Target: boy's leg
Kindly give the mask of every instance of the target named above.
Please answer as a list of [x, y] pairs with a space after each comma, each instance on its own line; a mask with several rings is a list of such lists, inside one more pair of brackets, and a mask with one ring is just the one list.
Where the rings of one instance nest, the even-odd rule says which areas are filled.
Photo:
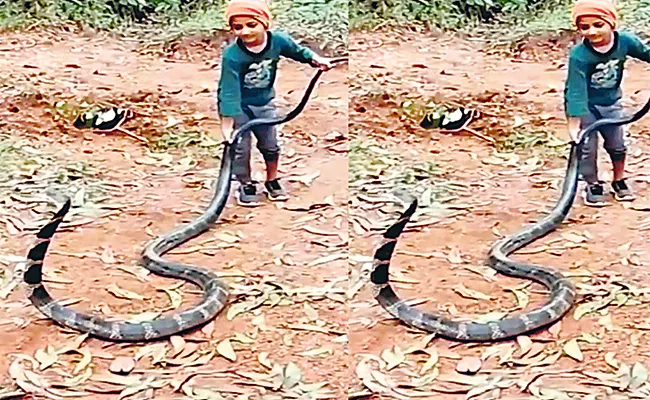
[[[602, 183], [598, 180], [598, 166], [597, 168], [599, 136], [597, 132], [585, 138], [582, 149], [582, 155], [580, 161], [580, 173], [586, 183], [585, 191], [583, 193], [583, 200], [586, 206], [603, 206], [607, 204], [607, 201]], [[581, 119], [581, 129], [596, 121], [596, 117], [591, 114]]]
[[[280, 150], [277, 139], [277, 131], [276, 126], [263, 126], [253, 129], [257, 139], [257, 146], [263, 156], [266, 166], [266, 176], [265, 189], [270, 200], [277, 201], [283, 201], [288, 199], [289, 197], [280, 184], [277, 176], [278, 172]], [[271, 101], [267, 105], [254, 108], [255, 116], [259, 118], [275, 118], [277, 114], [275, 102]]]
[[[625, 131], [622, 126], [610, 126], [602, 129], [604, 141], [604, 146], [612, 161], [613, 171], [613, 177], [611, 190], [617, 201], [631, 201], [636, 198], [625, 179], [625, 162], [626, 156]], [[604, 118], [617, 118], [622, 116], [622, 107], [617, 103], [609, 107], [598, 107]]]
[[[262, 204], [256, 185], [251, 179], [250, 155], [251, 151], [251, 132], [248, 130], [240, 135], [235, 144], [235, 154], [233, 162], [233, 174], [238, 182], [240, 183], [236, 194], [236, 198], [239, 205], [246, 206], [257, 206]], [[248, 121], [248, 117], [235, 120], [235, 128]]]

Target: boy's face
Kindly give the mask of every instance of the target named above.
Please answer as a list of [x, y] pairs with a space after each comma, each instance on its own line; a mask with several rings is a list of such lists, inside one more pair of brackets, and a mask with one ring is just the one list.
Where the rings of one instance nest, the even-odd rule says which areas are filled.
[[266, 32], [264, 25], [254, 18], [242, 16], [237, 16], [232, 18], [231, 24], [231, 28], [236, 37], [240, 38], [246, 46], [253, 46], [260, 45], [263, 43]]
[[586, 16], [580, 18], [578, 22], [578, 29], [581, 35], [589, 41], [594, 46], [603, 46], [609, 44], [612, 37], [613, 28], [602, 19], [597, 17]]

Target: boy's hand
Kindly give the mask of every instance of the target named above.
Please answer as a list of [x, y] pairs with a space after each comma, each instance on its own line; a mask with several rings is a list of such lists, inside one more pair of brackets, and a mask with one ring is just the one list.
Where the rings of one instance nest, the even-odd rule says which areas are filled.
[[333, 68], [334, 65], [332, 63], [330, 59], [322, 57], [316, 56], [313, 59], [313, 64], [317, 67], [324, 71], [328, 71], [329, 69]]
[[221, 131], [223, 139], [225, 142], [232, 143], [232, 136], [234, 129], [234, 118], [224, 117], [221, 122]]
[[231, 142], [232, 138], [232, 134], [233, 130], [231, 128], [230, 130], [222, 129], [222, 135], [224, 142], [232, 143]]
[[577, 144], [579, 140], [578, 136], [580, 132], [581, 129], [580, 124], [580, 118], [570, 117], [568, 120], [568, 130], [570, 141]]

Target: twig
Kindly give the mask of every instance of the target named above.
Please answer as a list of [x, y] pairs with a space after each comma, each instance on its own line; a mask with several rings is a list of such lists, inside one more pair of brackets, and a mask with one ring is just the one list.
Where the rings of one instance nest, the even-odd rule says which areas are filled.
[[135, 134], [123, 128], [119, 127], [114, 130], [116, 130], [125, 134], [131, 137], [144, 143], [149, 144], [149, 141], [145, 138]]
[[496, 140], [493, 138], [482, 134], [476, 131], [471, 128], [467, 127], [465, 127], [464, 130], [469, 132], [474, 135], [487, 141], [493, 144], [496, 144]]
[[482, 134], [474, 130], [468, 126], [471, 122], [479, 113], [475, 110], [471, 111], [472, 115], [465, 122], [462, 126], [456, 129], [441, 129], [440, 131], [443, 133], [455, 133], [463, 131], [467, 131], [473, 135], [478, 137], [493, 144], [497, 144], [495, 139]]
[[464, 127], [457, 130], [441, 130], [442, 133], [456, 133], [461, 131], [465, 131], [471, 133], [471, 134], [480, 138], [493, 144], [497, 144], [495, 139], [482, 134], [468, 127]]

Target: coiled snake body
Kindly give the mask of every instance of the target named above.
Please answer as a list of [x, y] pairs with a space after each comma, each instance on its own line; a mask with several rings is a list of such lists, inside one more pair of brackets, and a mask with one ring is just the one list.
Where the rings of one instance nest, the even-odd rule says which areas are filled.
[[[188, 224], [180, 227], [150, 242], [143, 251], [141, 261], [142, 265], [155, 274], [167, 277], [183, 279], [200, 287], [203, 292], [203, 299], [192, 307], [163, 318], [140, 322], [110, 320], [102, 316], [78, 312], [60, 304], [49, 295], [42, 282], [42, 266], [51, 239], [70, 208], [71, 203], [69, 198], [49, 222], [37, 234], [37, 243], [28, 251], [26, 268], [23, 279], [27, 286], [27, 296], [34, 306], [46, 316], [65, 326], [103, 339], [115, 341], [134, 341], [153, 340], [166, 337], [190, 330], [211, 320], [224, 308], [229, 294], [227, 286], [214, 272], [198, 267], [164, 260], [161, 255], [204, 232], [218, 219], [226, 204], [230, 190], [234, 145], [242, 133], [256, 126], [281, 124], [292, 120], [303, 110], [316, 83], [323, 71], [319, 69], [312, 79], [301, 101], [295, 109], [282, 118], [260, 118], [250, 120], [234, 131], [232, 143], [225, 143], [214, 196], [203, 214]], [[346, 57], [331, 60], [335, 63], [347, 61]]]
[[374, 296], [382, 307], [392, 315], [408, 325], [450, 339], [461, 341], [493, 341], [510, 338], [537, 330], [551, 324], [561, 318], [573, 305], [576, 295], [576, 290], [572, 283], [559, 272], [549, 268], [509, 259], [509, 255], [556, 229], [565, 218], [572, 205], [576, 194], [578, 182], [578, 166], [585, 137], [595, 134], [599, 128], [608, 125], [624, 125], [638, 120], [650, 110], [650, 99], [644, 107], [631, 116], [598, 120], [581, 131], [578, 143], [572, 143], [563, 185], [559, 199], [550, 213], [538, 222], [494, 243], [489, 252], [487, 265], [499, 272], [514, 277], [532, 280], [546, 286], [550, 292], [550, 299], [542, 306], [525, 313], [509, 316], [494, 322], [481, 322], [453, 320], [438, 314], [425, 312], [407, 304], [396, 295], [389, 282], [389, 268], [391, 257], [399, 237], [417, 208], [417, 200], [413, 201], [394, 224], [387, 229], [374, 254], [373, 267], [370, 277]]

